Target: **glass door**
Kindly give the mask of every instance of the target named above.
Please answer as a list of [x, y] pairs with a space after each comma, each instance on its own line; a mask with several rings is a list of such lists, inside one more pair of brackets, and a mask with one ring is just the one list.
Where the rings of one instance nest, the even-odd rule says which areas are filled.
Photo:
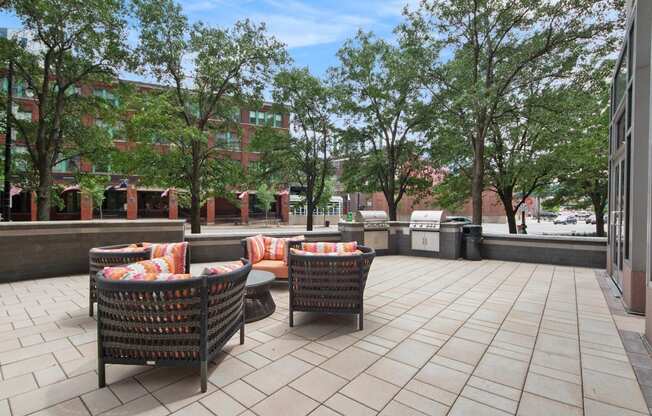
[[625, 245], [625, 225], [624, 216], [626, 208], [625, 187], [625, 183], [626, 179], [625, 174], [625, 162], [624, 158], [620, 158], [614, 163], [613, 180], [613, 204], [610, 215], [610, 233], [612, 240], [612, 262], [613, 278], [618, 286], [622, 291], [622, 275]]

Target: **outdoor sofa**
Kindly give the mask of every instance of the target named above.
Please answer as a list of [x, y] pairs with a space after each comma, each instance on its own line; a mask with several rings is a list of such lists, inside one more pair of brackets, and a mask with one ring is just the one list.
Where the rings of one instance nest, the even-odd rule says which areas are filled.
[[[246, 259], [206, 269], [198, 276], [171, 273], [168, 264], [174, 262], [169, 255], [159, 259], [147, 260], [124, 267], [107, 268], [97, 273], [97, 322], [98, 376], [100, 389], [106, 385], [105, 364], [147, 365], [176, 367], [181, 366], [199, 367], [201, 375], [201, 392], [207, 392], [207, 365], [221, 350], [236, 332], [240, 331], [240, 344], [244, 344], [244, 300], [246, 281], [251, 268], [250, 262]], [[163, 269], [165, 273], [149, 273], [153, 269]]]
[[[358, 314], [358, 329], [363, 330], [364, 298], [364, 291], [368, 274], [376, 252], [371, 248], [352, 243], [303, 243], [300, 250], [294, 248], [290, 249], [288, 261], [289, 311], [289, 324], [291, 328], [294, 324], [294, 311], [327, 313], [332, 314]], [[343, 245], [349, 244], [350, 249], [342, 249]]]
[[97, 302], [96, 287], [96, 279], [97, 273], [107, 267], [123, 266], [129, 264], [165, 255], [169, 253], [176, 255], [180, 268], [179, 273], [183, 272], [190, 273], [190, 257], [189, 246], [187, 242], [180, 242], [178, 243], [140, 243], [116, 245], [92, 248], [89, 252], [89, 316], [93, 316], [93, 304]]
[[266, 236], [258, 234], [241, 240], [241, 244], [243, 248], [243, 257], [248, 259], [252, 264], [252, 269], [270, 272], [274, 274], [277, 279], [287, 279], [288, 275], [288, 267], [287, 258], [290, 248], [294, 248], [299, 247], [304, 240], [304, 236], [286, 237], [288, 238]]

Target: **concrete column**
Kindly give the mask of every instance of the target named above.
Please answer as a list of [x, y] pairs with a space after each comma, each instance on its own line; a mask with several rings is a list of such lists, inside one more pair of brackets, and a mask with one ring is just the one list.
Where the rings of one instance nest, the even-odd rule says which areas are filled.
[[36, 192], [32, 191], [30, 195], [30, 221], [37, 221], [37, 197]]
[[249, 216], [249, 195], [246, 191], [242, 196], [240, 200], [241, 206], [240, 205], [241, 217], [241, 223], [244, 224], [248, 224]]
[[175, 189], [169, 189], [168, 194], [168, 203], [169, 219], [178, 219], [178, 203], [177, 194]]
[[289, 223], [289, 195], [288, 193], [284, 193], [280, 195], [280, 207], [281, 221], [284, 223]]
[[138, 208], [137, 191], [136, 187], [133, 185], [129, 185], [127, 188], [127, 220], [133, 220], [137, 219]]
[[210, 225], [215, 223], [215, 198], [212, 197], [207, 200], [206, 205], [206, 223]]
[[93, 211], [92, 196], [87, 192], [81, 191], [80, 194], [81, 199], [80, 204], [81, 213], [80, 218], [83, 221], [93, 220]]

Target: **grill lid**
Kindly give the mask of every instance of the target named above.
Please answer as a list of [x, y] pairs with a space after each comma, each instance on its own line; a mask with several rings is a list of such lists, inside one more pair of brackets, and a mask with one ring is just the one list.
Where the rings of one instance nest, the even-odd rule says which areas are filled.
[[372, 210], [367, 211], [363, 210], [364, 211], [357, 211], [355, 219], [356, 222], [369, 223], [381, 223], [388, 222], [388, 214], [384, 211], [370, 211]]
[[410, 219], [410, 228], [423, 229], [438, 229], [440, 224], [445, 218], [444, 211], [439, 210], [419, 210], [413, 212]]

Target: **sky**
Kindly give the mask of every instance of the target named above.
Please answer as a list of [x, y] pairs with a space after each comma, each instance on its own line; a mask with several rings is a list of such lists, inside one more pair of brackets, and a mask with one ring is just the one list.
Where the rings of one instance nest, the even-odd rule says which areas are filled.
[[[406, 5], [413, 8], [418, 4], [418, 0], [312, 0], [308, 1], [290, 0], [179, 0], [190, 21], [202, 21], [210, 25], [228, 27], [238, 20], [248, 18], [256, 22], [265, 22], [269, 33], [275, 36], [287, 45], [289, 51], [297, 66], [307, 66], [314, 75], [324, 75], [328, 67], [337, 64], [336, 52], [345, 40], [355, 35], [358, 29], [372, 31], [383, 38], [391, 38], [393, 29], [402, 19], [401, 12]], [[12, 15], [0, 12], [0, 27], [19, 28], [21, 23]]]

